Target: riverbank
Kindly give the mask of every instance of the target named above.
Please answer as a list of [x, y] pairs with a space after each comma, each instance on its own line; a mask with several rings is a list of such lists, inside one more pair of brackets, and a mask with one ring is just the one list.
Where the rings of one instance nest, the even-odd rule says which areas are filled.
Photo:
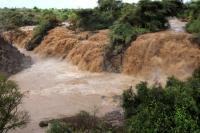
[[26, 57], [24, 54], [20, 53], [17, 49], [7, 42], [0, 36], [0, 73], [5, 74], [3, 75], [9, 76], [17, 73], [24, 69], [29, 67], [32, 64], [31, 59], [30, 57]]
[[123, 90], [127, 89], [135, 84], [140, 81], [134, 77], [121, 74], [107, 73], [93, 73], [81, 71], [76, 67], [65, 61], [60, 61], [56, 59], [52, 58], [41, 58], [31, 52], [25, 52], [26, 56], [28, 54], [34, 58], [34, 64], [30, 68], [26, 69], [20, 73], [13, 75], [10, 79], [15, 81], [20, 87], [22, 92], [26, 92], [26, 96], [23, 103], [23, 108], [28, 111], [31, 117], [31, 121], [27, 128], [20, 130], [15, 130], [15, 133], [25, 133], [29, 132], [36, 133], [40, 133], [44, 132], [42, 128], [41, 130], [38, 125], [40, 121], [47, 119], [61, 118], [65, 116], [70, 116], [75, 114], [82, 110], [92, 113], [92, 112], [97, 111], [97, 115], [101, 116], [108, 112], [115, 110], [121, 110], [120, 103], [120, 96]]

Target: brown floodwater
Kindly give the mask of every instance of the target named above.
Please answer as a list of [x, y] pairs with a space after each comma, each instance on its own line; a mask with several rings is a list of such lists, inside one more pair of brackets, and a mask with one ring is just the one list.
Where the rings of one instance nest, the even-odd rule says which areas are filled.
[[[25, 98], [23, 100], [22, 109], [28, 111], [30, 116], [30, 122], [26, 128], [11, 131], [11, 133], [44, 133], [46, 129], [41, 129], [38, 125], [41, 120], [46, 120], [54, 118], [60, 118], [66, 116], [74, 115], [80, 111], [83, 110], [93, 113], [95, 111], [98, 115], [102, 115], [108, 112], [115, 110], [121, 110], [120, 103], [120, 96], [124, 90], [128, 89], [130, 86], [134, 86], [143, 79], [137, 77], [120, 74], [112, 73], [92, 73], [78, 70], [76, 66], [71, 65], [68, 61], [61, 61], [57, 59], [51, 58], [41, 58], [37, 55], [33, 54], [32, 52], [28, 52], [23, 49], [18, 49], [24, 54], [32, 57], [34, 63], [30, 68], [26, 69], [21, 72], [13, 76], [9, 79], [16, 81], [20, 88], [22, 92], [26, 94]], [[169, 19], [170, 25], [170, 30], [177, 32], [184, 32], [185, 23], [173, 18], [174, 19]], [[166, 79], [165, 75], [162, 75], [158, 68], [156, 69], [153, 75], [149, 78], [144, 80], [152, 81], [153, 82], [158, 79], [162, 79], [164, 83]]]
[[13, 131], [15, 133], [41, 133], [45, 131], [39, 128], [38, 123], [42, 120], [54, 118], [59, 118], [65, 116], [73, 115], [77, 113], [82, 110], [84, 110], [92, 113], [97, 111], [97, 115], [102, 115], [108, 112], [115, 110], [120, 110], [120, 100], [119, 95], [121, 95], [124, 90], [135, 84], [139, 80], [134, 78], [133, 76], [129, 76], [121, 74], [107, 73], [93, 73], [81, 71], [77, 69], [77, 67], [72, 65], [66, 61], [61, 61], [57, 59], [49, 58], [43, 59], [35, 55], [31, 52], [28, 52], [22, 49], [20, 49], [21, 52], [32, 57], [34, 64], [29, 68], [13, 76], [9, 79], [16, 81], [20, 88], [26, 95], [23, 101], [22, 108], [29, 112], [31, 120], [26, 128]]

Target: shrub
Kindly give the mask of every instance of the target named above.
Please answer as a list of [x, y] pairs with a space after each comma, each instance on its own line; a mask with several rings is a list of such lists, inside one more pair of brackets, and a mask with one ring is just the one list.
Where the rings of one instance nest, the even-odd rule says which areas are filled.
[[139, 3], [138, 8], [136, 12], [136, 16], [137, 14], [141, 23], [142, 24], [140, 24], [142, 28], [144, 28], [148, 29], [152, 32], [161, 30], [166, 28], [166, 24], [167, 22], [166, 18], [167, 16], [164, 11], [164, 8], [162, 2], [156, 1], [141, 0]]
[[200, 12], [200, 1], [196, 0], [197, 1], [192, 1], [186, 4], [186, 8], [184, 12], [183, 11], [184, 15], [185, 16], [190, 20], [198, 19], [196, 18], [199, 16]]
[[182, 0], [163, 0], [163, 2], [162, 2], [164, 7], [164, 11], [167, 16], [176, 16], [182, 11], [183, 11], [184, 8], [184, 4]]
[[112, 133], [116, 130], [114, 129], [110, 129], [107, 123], [104, 122], [99, 118], [95, 116], [91, 115], [88, 112], [82, 111], [77, 114], [77, 115], [70, 117], [64, 118], [60, 120], [55, 121], [51, 121], [51, 125], [47, 133]]
[[93, 9], [83, 9], [76, 11], [77, 17], [78, 15], [78, 20], [77, 27], [81, 28], [85, 30], [97, 30], [107, 28], [112, 25], [115, 20], [119, 17], [121, 8], [122, 6], [122, 2], [119, 0], [99, 0], [98, 3], [98, 7], [97, 7]]
[[199, 16], [200, 10], [200, 1], [194, 1], [190, 3], [187, 6], [187, 11], [186, 9], [185, 14], [190, 18], [190, 22], [187, 24], [186, 29], [189, 32], [193, 34], [192, 40], [193, 42], [198, 44], [199, 47], [200, 45], [200, 14]]
[[50, 126], [50, 127], [47, 131], [47, 133], [72, 133], [71, 130], [69, 130], [68, 126], [64, 123], [62, 123], [58, 121], [53, 121]]
[[73, 29], [77, 28], [78, 24], [78, 20], [79, 20], [78, 16], [75, 11], [73, 11], [69, 13], [68, 16], [68, 21], [70, 22], [71, 26], [72, 30]]
[[124, 49], [126, 49], [128, 47], [132, 40], [136, 39], [137, 36], [144, 33], [149, 32], [147, 29], [136, 27], [132, 27], [132, 25], [128, 23], [126, 23], [116, 22], [111, 28], [111, 34], [110, 32], [111, 40], [111, 45], [112, 43], [111, 49], [113, 50], [113, 54], [116, 55], [122, 53]]
[[193, 42], [198, 44], [199, 47], [200, 45], [200, 15], [198, 18], [191, 21], [187, 24], [186, 29], [188, 32], [193, 33], [192, 42], [193, 40]]
[[29, 118], [26, 112], [19, 110], [19, 105], [21, 104], [23, 96], [23, 94], [21, 94], [17, 85], [13, 82], [6, 79], [5, 77], [1, 76], [0, 77], [0, 133], [5, 133], [9, 130], [21, 127], [27, 123]]
[[99, 9], [95, 8], [97, 9], [84, 9], [77, 11], [78, 20], [77, 27], [81, 28], [85, 30], [95, 30], [107, 28], [112, 25], [115, 19], [112, 13], [105, 11], [99, 11]]
[[32, 50], [39, 45], [42, 40], [43, 40], [44, 36], [48, 34], [48, 31], [52, 29], [56, 26], [57, 26], [59, 22], [55, 16], [46, 16], [46, 18], [40, 22], [40, 24], [35, 28], [33, 32], [33, 36], [31, 40], [30, 41], [26, 46], [27, 51], [28, 50]]
[[173, 77], [169, 78], [165, 87], [158, 86], [154, 85], [155, 86], [150, 87], [145, 83], [143, 82], [136, 86], [137, 94], [134, 93], [131, 89], [124, 92], [123, 95], [123, 107], [125, 111], [125, 115], [126, 121], [125, 125], [126, 127], [127, 133], [158, 133], [162, 132], [169, 133], [185, 133], [189, 132], [196, 133], [200, 132], [200, 128], [199, 124], [200, 120], [200, 108], [199, 104], [200, 100], [200, 89], [199, 91], [200, 83], [200, 68], [195, 70], [191, 78], [184, 82], [180, 81]]
[[135, 40], [139, 35], [149, 32], [153, 32], [161, 30], [167, 28], [166, 22], [167, 24], [166, 16], [167, 16], [165, 12], [162, 10], [165, 10], [162, 2], [156, 1], [141, 0], [136, 7], [134, 4], [125, 4], [123, 5], [121, 10], [122, 14], [118, 20], [110, 27], [111, 32], [110, 37], [111, 35], [111, 47], [108, 54], [106, 55], [117, 55], [123, 53], [129, 46], [131, 41]]
[[189, 22], [186, 27], [187, 31], [191, 33], [200, 33], [200, 15], [198, 18]]

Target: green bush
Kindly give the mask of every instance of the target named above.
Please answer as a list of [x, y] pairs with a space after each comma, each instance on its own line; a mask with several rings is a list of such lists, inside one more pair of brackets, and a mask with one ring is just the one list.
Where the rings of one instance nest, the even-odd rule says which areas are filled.
[[99, 118], [95, 116], [91, 115], [88, 112], [82, 111], [76, 115], [71, 117], [63, 118], [63, 119], [51, 122], [51, 125], [47, 132], [48, 133], [119, 133], [117, 132], [113, 132], [118, 130], [115, 129], [111, 129], [109, 125]]
[[59, 22], [55, 16], [48, 16], [50, 15], [46, 16], [44, 20], [41, 21], [39, 25], [35, 28], [33, 32], [33, 36], [31, 40], [28, 43], [25, 48], [30, 51], [31, 50], [32, 50], [38, 46], [43, 39], [45, 35], [47, 35], [49, 30], [50, 30], [57, 26]]
[[200, 100], [200, 68], [195, 70], [192, 77], [184, 82], [180, 81], [173, 77], [169, 78], [165, 87], [162, 87], [158, 85], [155, 85], [151, 87], [148, 86], [147, 83], [143, 82], [136, 86], [137, 94], [131, 89], [128, 90], [123, 93], [123, 106], [125, 113], [126, 122], [125, 124], [127, 133], [158, 133], [162, 132], [169, 133], [186, 133], [190, 132], [192, 133], [196, 133], [200, 132], [200, 125], [199, 127], [200, 119], [200, 108], [199, 104]]
[[200, 33], [200, 15], [198, 18], [189, 22], [186, 27], [187, 31], [191, 33]]
[[183, 13], [183, 17], [184, 15], [187, 19], [188, 17], [188, 20], [192, 20], [197, 19], [198, 15], [199, 17], [200, 11], [200, 1], [196, 0], [197, 1], [192, 1], [188, 3], [185, 4], [185, 8], [186, 7], [184, 12]]
[[183, 1], [181, 0], [162, 0], [163, 5], [164, 7], [164, 11], [167, 16], [176, 16], [181, 12], [182, 12], [185, 6], [184, 5]]
[[192, 40], [193, 42], [198, 44], [199, 47], [200, 45], [200, 14], [199, 16], [200, 12], [200, 1], [194, 1], [188, 4], [187, 5], [187, 9], [184, 13], [184, 15], [188, 17], [190, 21], [189, 22], [186, 27], [186, 30], [191, 33], [193, 34]]
[[109, 51], [108, 51], [111, 55], [115, 55], [123, 53], [130, 44], [130, 42], [134, 40], [140, 35], [145, 33], [158, 31], [167, 28], [167, 24], [166, 26], [167, 21], [166, 19], [167, 15], [166, 14], [163, 10], [165, 10], [162, 2], [156, 1], [141, 0], [136, 7], [134, 4], [125, 4], [123, 5], [121, 10], [122, 14], [118, 20], [110, 27], [111, 32], [110, 37], [111, 35], [111, 47]]
[[111, 49], [113, 50], [113, 54], [116, 55], [122, 53], [124, 49], [126, 49], [128, 47], [132, 40], [136, 39], [137, 36], [144, 33], [149, 32], [147, 29], [136, 27], [132, 27], [132, 25], [128, 23], [126, 23], [116, 22], [111, 28], [111, 34], [110, 32], [111, 40], [111, 45], [112, 43]]
[[186, 29], [188, 32], [193, 33], [192, 42], [193, 40], [193, 42], [198, 44], [199, 47], [200, 45], [200, 16], [196, 19], [192, 20], [187, 24]]
[[114, 18], [113, 14], [112, 14], [109, 12], [100, 11], [97, 9], [83, 9], [78, 11], [76, 12], [78, 13], [76, 13], [78, 17], [77, 16], [78, 20], [77, 27], [81, 28], [85, 30], [95, 30], [107, 28], [110, 26], [111, 26], [115, 19]]
[[19, 90], [18, 86], [13, 82], [8, 80], [8, 79], [3, 76], [0, 75], [0, 133], [5, 133], [12, 129], [15, 129], [23, 126], [26, 125], [29, 119], [28, 113], [21, 110], [21, 108], [19, 111], [19, 106], [21, 105], [22, 101], [23, 95]]
[[53, 121], [50, 126], [50, 127], [47, 131], [47, 133], [72, 133], [71, 130], [69, 130], [68, 126], [64, 123], [59, 122], [57, 121]]
[[77, 19], [78, 17], [78, 21], [76, 24], [78, 28], [81, 28], [85, 30], [96, 30], [103, 29], [107, 28], [113, 24], [115, 20], [119, 17], [121, 8], [122, 6], [122, 2], [119, 0], [99, 0], [98, 3], [98, 7], [97, 7], [93, 9], [81, 9], [76, 11]]

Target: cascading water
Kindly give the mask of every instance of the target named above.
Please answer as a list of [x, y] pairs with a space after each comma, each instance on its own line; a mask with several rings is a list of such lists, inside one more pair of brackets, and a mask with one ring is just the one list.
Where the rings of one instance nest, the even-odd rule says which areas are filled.
[[170, 26], [170, 30], [177, 32], [185, 32], [185, 27], [187, 23], [188, 22], [183, 22], [176, 18], [170, 18], [168, 19]]
[[[85, 110], [91, 112], [98, 110], [100, 115], [113, 110], [120, 109], [119, 104], [120, 99], [115, 99], [117, 95], [122, 95], [123, 90], [127, 89], [131, 86], [133, 86], [141, 80], [132, 76], [127, 76], [122, 74], [106, 73], [96, 73], [84, 72], [77, 69], [78, 68], [65, 61], [61, 61], [57, 59], [51, 58], [42, 59], [36, 55], [31, 52], [28, 52], [22, 49], [19, 50], [26, 55], [31, 56], [33, 60], [34, 64], [29, 68], [17, 74], [12, 76], [10, 79], [17, 82], [22, 92], [26, 93], [26, 96], [23, 101], [22, 108], [28, 111], [31, 117], [31, 121], [25, 129], [21, 129], [10, 132], [17, 133], [25, 133], [29, 132], [34, 133], [44, 133], [43, 129], [39, 128], [38, 123], [42, 120], [46, 119], [62, 117], [66, 115], [72, 115], [82, 110]], [[178, 32], [183, 31], [183, 25], [173, 19], [169, 21], [171, 26], [171, 30]], [[158, 70], [151, 79], [155, 82], [160, 78], [160, 73]]]

